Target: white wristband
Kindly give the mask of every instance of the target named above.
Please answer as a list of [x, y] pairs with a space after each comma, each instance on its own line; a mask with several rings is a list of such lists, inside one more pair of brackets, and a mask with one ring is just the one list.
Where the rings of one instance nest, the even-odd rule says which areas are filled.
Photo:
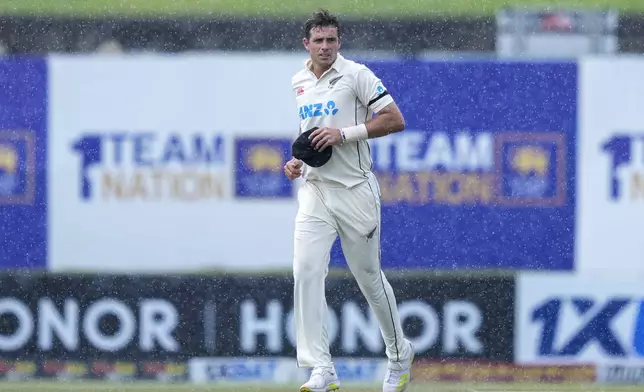
[[342, 137], [344, 142], [364, 140], [368, 139], [368, 133], [367, 128], [365, 124], [361, 124], [342, 129], [341, 130]]

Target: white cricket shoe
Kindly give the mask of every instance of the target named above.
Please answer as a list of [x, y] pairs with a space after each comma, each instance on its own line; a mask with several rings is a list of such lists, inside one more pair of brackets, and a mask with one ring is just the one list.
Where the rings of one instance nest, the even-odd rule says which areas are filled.
[[388, 360], [388, 367], [383, 384], [383, 392], [406, 392], [411, 381], [411, 370], [414, 357], [414, 349], [410, 342], [409, 344], [410, 350], [410, 356], [406, 359], [399, 361]]
[[317, 367], [312, 370], [309, 381], [304, 384], [300, 387], [300, 392], [325, 392], [336, 391], [340, 389], [340, 383], [335, 370], [333, 367]]

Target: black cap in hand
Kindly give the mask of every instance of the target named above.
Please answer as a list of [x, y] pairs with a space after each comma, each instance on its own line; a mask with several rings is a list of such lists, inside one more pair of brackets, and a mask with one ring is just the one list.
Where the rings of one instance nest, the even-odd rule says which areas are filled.
[[322, 151], [315, 150], [311, 144], [309, 137], [319, 127], [315, 127], [303, 133], [294, 141], [292, 148], [292, 156], [303, 161], [306, 165], [313, 167], [320, 167], [327, 163], [331, 159], [333, 147], [329, 146]]

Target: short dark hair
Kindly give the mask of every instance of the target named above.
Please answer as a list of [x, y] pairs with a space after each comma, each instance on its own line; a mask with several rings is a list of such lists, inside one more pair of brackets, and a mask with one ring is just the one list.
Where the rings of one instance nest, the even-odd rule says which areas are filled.
[[340, 23], [338, 17], [332, 14], [326, 9], [319, 9], [313, 13], [309, 19], [305, 21], [304, 28], [304, 37], [310, 38], [311, 32], [312, 29], [318, 27], [327, 27], [331, 26], [336, 28], [338, 32], [338, 37], [340, 34]]

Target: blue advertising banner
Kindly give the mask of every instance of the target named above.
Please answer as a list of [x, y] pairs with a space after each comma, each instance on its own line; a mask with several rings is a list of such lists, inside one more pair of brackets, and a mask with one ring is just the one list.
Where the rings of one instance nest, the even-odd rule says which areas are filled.
[[47, 252], [47, 214], [46, 164], [47, 84], [47, 68], [45, 59], [13, 59], [0, 61], [0, 269], [27, 268], [45, 268]]
[[[577, 66], [573, 63], [470, 62], [407, 62], [366, 62], [396, 100], [406, 119], [406, 131], [371, 141], [374, 170], [380, 182], [382, 194], [382, 268], [572, 270], [573, 264], [574, 240]], [[346, 266], [337, 242], [332, 253], [332, 265]]]

